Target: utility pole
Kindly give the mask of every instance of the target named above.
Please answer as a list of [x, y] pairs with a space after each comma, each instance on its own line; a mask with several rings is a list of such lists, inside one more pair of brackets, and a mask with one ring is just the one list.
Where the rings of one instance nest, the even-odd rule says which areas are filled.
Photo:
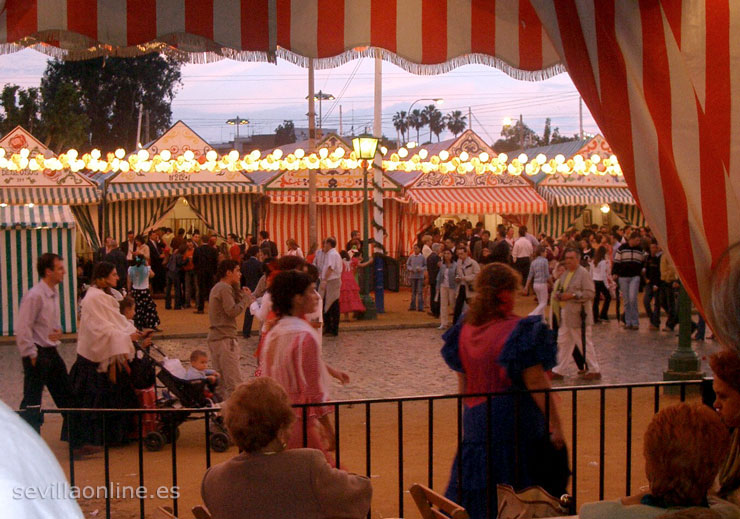
[[339, 135], [342, 136], [343, 134], [343, 123], [342, 110], [342, 106], [340, 103], [339, 108]]
[[468, 112], [468, 127], [471, 131], [473, 129], [472, 120], [473, 122], [472, 115], [472, 109], [469, 105]]
[[150, 112], [151, 111], [147, 110], [144, 112], [145, 120], [145, 132], [144, 137], [145, 143], [149, 143], [150, 141]]
[[142, 111], [143, 109], [141, 104], [139, 104], [138, 119], [136, 139], [136, 141], [135, 145], [137, 149], [141, 149], [141, 139], [142, 117]]
[[521, 113], [519, 121], [520, 123], [519, 129], [520, 145], [520, 149], [524, 149], [524, 133], [523, 116]]
[[583, 102], [582, 97], [579, 96], [579, 127], [580, 139], [582, 140], [584, 139], [583, 122], [583, 113], [582, 104]]
[[[318, 246], [317, 225], [317, 209], [316, 205], [317, 199], [317, 177], [316, 170], [309, 168], [308, 173], [309, 187], [308, 191], [309, 199], [308, 209], [309, 217], [309, 251], [313, 251]], [[309, 121], [309, 149], [306, 154], [314, 153], [316, 144], [315, 98], [314, 91], [314, 63], [312, 58], [309, 58], [308, 81]]]

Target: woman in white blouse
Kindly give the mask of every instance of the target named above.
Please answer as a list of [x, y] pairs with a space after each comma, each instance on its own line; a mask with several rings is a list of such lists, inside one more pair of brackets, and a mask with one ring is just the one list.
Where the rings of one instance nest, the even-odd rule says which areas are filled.
[[298, 245], [295, 239], [290, 238], [286, 242], [288, 249], [286, 255], [292, 256], [296, 256], [304, 259], [304, 255], [301, 249]]

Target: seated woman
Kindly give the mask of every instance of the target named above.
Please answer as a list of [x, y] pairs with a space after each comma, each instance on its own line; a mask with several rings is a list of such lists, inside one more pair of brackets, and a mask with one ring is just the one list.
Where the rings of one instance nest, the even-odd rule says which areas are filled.
[[[130, 377], [128, 362], [134, 358], [133, 341], [142, 341], [147, 335], [139, 331], [120, 311], [119, 304], [110, 292], [118, 281], [118, 274], [113, 263], [101, 262], [95, 266], [92, 277], [92, 285], [87, 291], [81, 303], [81, 316], [78, 331], [77, 358], [70, 372], [71, 383], [78, 406], [82, 408], [138, 408], [138, 402]], [[130, 415], [122, 414], [98, 414], [69, 414], [71, 438], [74, 446], [87, 445], [119, 444], [127, 441], [133, 422]], [[62, 440], [68, 439], [66, 419], [62, 431]]]
[[731, 431], [731, 443], [728, 455], [720, 468], [718, 476], [718, 495], [722, 498], [728, 500], [740, 506], [740, 435], [738, 427], [740, 427], [740, 356], [733, 350], [723, 350], [711, 356], [709, 362], [714, 375], [713, 387], [716, 397], [714, 406], [723, 422]]
[[[464, 506], [472, 519], [493, 516], [497, 508], [496, 483], [508, 484], [518, 490], [538, 484], [557, 498], [564, 494], [570, 474], [557, 405], [548, 393], [510, 394], [518, 390], [543, 390], [551, 387], [544, 372], [555, 365], [556, 349], [554, 336], [539, 316], [521, 318], [512, 313], [521, 277], [514, 269], [499, 262], [484, 266], [475, 282], [475, 295], [464, 324], [458, 323], [444, 335], [446, 343], [441, 352], [449, 367], [458, 372], [460, 393], [507, 393], [492, 398], [490, 408], [485, 397], [465, 398], [462, 449], [455, 459], [446, 496]], [[491, 467], [487, 466], [487, 433], [490, 429]], [[458, 466], [462, 459], [462, 486], [458, 480]], [[546, 420], [546, 398], [549, 398], [549, 424]], [[489, 486], [487, 475], [493, 478]], [[489, 501], [488, 489], [492, 490]]]
[[372, 490], [370, 479], [330, 467], [321, 451], [310, 449], [286, 450], [295, 416], [285, 391], [276, 381], [267, 377], [260, 377], [238, 387], [226, 403], [223, 412], [224, 422], [241, 453], [228, 461], [211, 467], [203, 477], [201, 495], [213, 519], [295, 519], [308, 518], [315, 519], [335, 517], [362, 519], [367, 516], [371, 500]]
[[644, 443], [645, 470], [649, 484], [649, 492], [615, 500], [584, 504], [581, 508], [579, 518], [587, 519], [655, 518], [668, 512], [691, 507], [709, 508], [723, 518], [736, 518], [740, 516], [740, 509], [731, 503], [714, 498], [708, 498], [708, 494], [727, 451], [729, 436], [727, 430], [715, 412], [709, 407], [697, 404], [691, 405], [683, 403], [662, 410], [654, 416], [645, 434]]

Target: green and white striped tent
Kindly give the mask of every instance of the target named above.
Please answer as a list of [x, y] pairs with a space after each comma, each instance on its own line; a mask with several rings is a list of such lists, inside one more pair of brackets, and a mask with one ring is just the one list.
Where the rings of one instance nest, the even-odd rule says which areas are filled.
[[235, 233], [242, 237], [252, 232], [252, 224], [255, 213], [253, 206], [259, 198], [260, 187], [241, 173], [237, 181], [171, 183], [167, 182], [137, 183], [116, 183], [114, 177], [107, 188], [106, 227], [108, 234], [121, 242], [125, 239], [127, 230], [133, 229], [136, 233], [140, 233], [152, 227], [174, 207], [180, 197], [184, 197], [195, 214], [224, 238], [229, 233]]
[[[614, 177], [610, 175], [547, 174], [541, 171], [537, 175], [527, 178], [534, 183], [538, 192], [547, 202], [550, 208], [547, 214], [536, 217], [536, 227], [539, 232], [543, 232], [550, 236], [558, 237], [573, 226], [588, 206], [608, 204], [613, 212], [628, 224], [635, 225], [645, 225], [645, 221], [623, 177]], [[543, 154], [548, 161], [561, 154], [566, 161], [578, 155], [586, 159], [596, 154], [603, 158], [611, 157], [612, 149], [600, 134], [590, 138], [512, 152], [510, 156], [515, 156], [523, 152], [530, 158]]]
[[59, 254], [64, 260], [67, 273], [63, 283], [59, 285], [60, 303], [60, 311], [63, 332], [71, 333], [76, 331], [76, 296], [77, 290], [76, 271], [75, 234], [76, 230], [75, 219], [69, 206], [54, 205], [38, 206], [17, 205], [0, 207], [0, 305], [0, 331], [2, 335], [15, 335], [14, 321], [22, 297], [39, 279], [36, 269], [36, 261], [41, 254], [48, 252]]

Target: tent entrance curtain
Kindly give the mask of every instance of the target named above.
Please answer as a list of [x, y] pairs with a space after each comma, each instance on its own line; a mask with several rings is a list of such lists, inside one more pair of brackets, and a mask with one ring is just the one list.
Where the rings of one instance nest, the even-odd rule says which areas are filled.
[[631, 204], [612, 203], [610, 206], [611, 210], [618, 216], [628, 225], [640, 227], [648, 226], [643, 214], [640, 210], [637, 205]]
[[84, 238], [93, 251], [97, 251], [101, 246], [99, 238], [98, 211], [98, 206], [79, 205], [71, 206], [71, 210], [73, 214], [78, 227]]
[[230, 233], [236, 234], [240, 239], [244, 239], [252, 231], [254, 195], [242, 194], [220, 194], [218, 195], [189, 195], [185, 197], [191, 209], [206, 225], [215, 230], [218, 235], [224, 238]]
[[586, 207], [584, 204], [579, 206], [557, 206], [551, 207], [550, 211], [546, 214], [538, 217], [538, 234], [543, 233], [556, 239], [563, 235], [574, 223], [582, 214]]
[[107, 234], [121, 243], [126, 240], [127, 230], [133, 230], [135, 234], [140, 234], [154, 225], [164, 216], [174, 208], [178, 198], [177, 196], [153, 199], [128, 200], [108, 203], [106, 212], [107, 226]]

